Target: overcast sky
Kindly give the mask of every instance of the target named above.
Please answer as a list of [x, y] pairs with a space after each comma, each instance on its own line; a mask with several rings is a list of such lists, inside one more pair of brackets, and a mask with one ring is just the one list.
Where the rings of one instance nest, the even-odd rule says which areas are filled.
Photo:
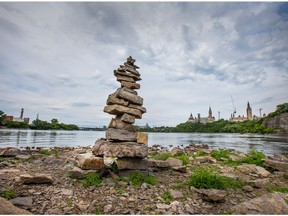
[[195, 116], [200, 113], [203, 118], [208, 115], [209, 106], [211, 106], [213, 114], [217, 120], [219, 110], [221, 118], [228, 119], [233, 110], [232, 95], [238, 115], [246, 115], [247, 100], [249, 101], [254, 115], [259, 115], [259, 108], [263, 108], [262, 114], [274, 111], [277, 104], [288, 102], [288, 3], [271, 3], [267, 2], [248, 3], [227, 2], [223, 3], [188, 2], [182, 3], [156, 3], [152, 2], [144, 3], [133, 2], [125, 3], [94, 2], [52, 3], [29, 3], [1, 2], [0, 10], [0, 109], [9, 115], [19, 116], [21, 108], [25, 109], [24, 115], [34, 121], [38, 112], [41, 120], [50, 120], [55, 117], [61, 122], [82, 125], [100, 126], [107, 125], [113, 116], [103, 112], [107, 97], [120, 86], [112, 72], [125, 62], [129, 55], [135, 58], [142, 78], [138, 95], [144, 98], [144, 106], [147, 110], [142, 119], [135, 121], [137, 125], [161, 126], [162, 125], [173, 126], [186, 121], [191, 113]]

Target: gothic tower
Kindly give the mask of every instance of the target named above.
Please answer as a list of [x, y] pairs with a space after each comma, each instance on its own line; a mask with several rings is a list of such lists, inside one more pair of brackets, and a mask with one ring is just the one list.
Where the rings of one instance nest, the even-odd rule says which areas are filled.
[[252, 110], [248, 101], [247, 106], [246, 112], [247, 114], [247, 120], [252, 120]]
[[208, 118], [212, 118], [212, 111], [210, 106], [209, 109]]

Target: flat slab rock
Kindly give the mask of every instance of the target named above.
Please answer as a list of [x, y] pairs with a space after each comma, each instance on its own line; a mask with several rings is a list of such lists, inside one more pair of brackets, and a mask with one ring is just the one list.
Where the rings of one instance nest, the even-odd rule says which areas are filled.
[[147, 145], [139, 144], [135, 142], [110, 142], [106, 140], [100, 139], [98, 139], [92, 149], [92, 153], [96, 156], [115, 157], [121, 158], [124, 157], [133, 157], [144, 158], [147, 156], [148, 152], [148, 147]]
[[91, 153], [93, 152], [87, 152], [89, 153], [80, 154], [76, 156], [76, 161], [79, 167], [82, 169], [100, 170], [100, 169], [104, 168], [104, 164], [103, 157], [96, 157]]
[[3, 215], [28, 215], [33, 214], [28, 211], [17, 207], [12, 204], [12, 203], [5, 199], [1, 197], [0, 198], [0, 214]]
[[34, 175], [26, 174], [22, 174], [24, 175], [20, 175], [20, 178], [23, 184], [53, 184], [54, 181], [52, 177], [47, 175], [40, 174]]

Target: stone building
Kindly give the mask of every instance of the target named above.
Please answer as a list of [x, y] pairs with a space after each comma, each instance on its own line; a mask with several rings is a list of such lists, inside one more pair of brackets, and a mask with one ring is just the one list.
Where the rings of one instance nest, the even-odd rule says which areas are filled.
[[215, 117], [212, 114], [211, 106], [210, 108], [209, 106], [208, 117], [201, 117], [200, 113], [198, 113], [197, 117], [194, 118], [192, 114], [193, 113], [191, 113], [189, 118], [187, 122], [191, 122], [194, 123], [199, 122], [203, 124], [212, 123], [215, 121]]
[[248, 100], [246, 111], [246, 118], [244, 115], [236, 117], [231, 114], [231, 119], [230, 117], [229, 121], [234, 122], [241, 122], [249, 120], [253, 120], [258, 118], [255, 114], [253, 117], [252, 113], [252, 109]]

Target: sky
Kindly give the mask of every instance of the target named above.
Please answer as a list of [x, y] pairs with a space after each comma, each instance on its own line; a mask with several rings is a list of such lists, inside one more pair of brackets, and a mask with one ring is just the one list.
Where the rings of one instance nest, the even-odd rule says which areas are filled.
[[203, 117], [208, 116], [209, 105], [217, 121], [220, 111], [220, 118], [228, 119], [233, 111], [232, 98], [238, 115], [245, 115], [248, 100], [254, 114], [259, 116], [259, 108], [266, 114], [275, 111], [276, 105], [288, 102], [288, 3], [282, 2], [197, 2], [148, 2], [144, 3], [136, 2], [34, 2], [30, 3], [18, 2], [0, 2], [0, 109], [8, 115], [19, 117], [21, 108], [24, 108], [24, 117], [30, 117], [30, 123], [39, 113], [39, 119], [48, 121], [56, 117], [59, 122], [74, 124], [81, 126], [107, 126], [113, 116], [103, 112], [107, 97], [120, 87], [113, 73], [130, 55], [136, 60], [135, 64], [139, 66], [142, 80], [138, 83], [142, 86], [138, 91], [138, 95], [145, 99], [143, 105], [147, 110], [140, 120], [136, 120], [136, 125], [164, 126], [174, 126], [187, 121], [191, 113], [196, 117], [198, 112]]

